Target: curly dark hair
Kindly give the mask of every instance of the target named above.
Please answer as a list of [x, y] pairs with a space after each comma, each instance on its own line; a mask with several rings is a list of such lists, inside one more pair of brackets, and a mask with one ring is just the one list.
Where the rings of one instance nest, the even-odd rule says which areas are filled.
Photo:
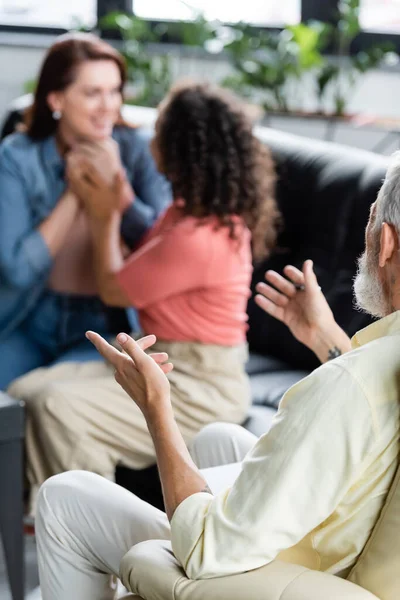
[[234, 215], [240, 215], [252, 233], [253, 257], [258, 260], [266, 256], [275, 243], [279, 213], [274, 199], [275, 179], [275, 170], [269, 150], [253, 134], [251, 117], [247, 115], [245, 105], [229, 92], [211, 84], [191, 83], [181, 83], [172, 89], [160, 106], [153, 143], [153, 152], [159, 169], [171, 182], [174, 199], [182, 198], [185, 202], [184, 214], [200, 217], [216, 215], [222, 225], [230, 226], [230, 237], [235, 237]]

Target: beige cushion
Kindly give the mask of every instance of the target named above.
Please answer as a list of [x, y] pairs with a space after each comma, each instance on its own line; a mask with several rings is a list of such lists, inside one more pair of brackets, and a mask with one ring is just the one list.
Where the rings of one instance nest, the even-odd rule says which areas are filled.
[[400, 600], [400, 469], [399, 467], [379, 519], [357, 563], [350, 574], [349, 579], [375, 594], [382, 600]]
[[242, 574], [220, 578], [197, 581], [187, 579], [172, 552], [170, 542], [153, 540], [136, 545], [122, 559], [120, 575], [125, 586], [144, 600], [377, 600], [376, 596], [349, 582], [340, 578], [307, 569], [297, 565], [276, 561], [262, 568]]

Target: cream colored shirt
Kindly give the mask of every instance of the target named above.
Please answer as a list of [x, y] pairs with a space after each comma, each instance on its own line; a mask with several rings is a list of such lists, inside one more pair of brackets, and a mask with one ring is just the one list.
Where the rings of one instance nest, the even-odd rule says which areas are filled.
[[265, 565], [276, 558], [345, 577], [365, 545], [382, 507], [396, 470], [399, 450], [400, 386], [400, 312], [396, 312], [361, 331], [352, 340], [352, 351], [320, 367], [289, 390], [283, 398], [270, 431], [262, 436], [245, 460], [240, 475], [231, 488], [214, 497], [206, 493], [194, 494], [182, 502], [175, 511], [171, 524], [173, 551], [191, 579], [209, 578], [247, 571]]

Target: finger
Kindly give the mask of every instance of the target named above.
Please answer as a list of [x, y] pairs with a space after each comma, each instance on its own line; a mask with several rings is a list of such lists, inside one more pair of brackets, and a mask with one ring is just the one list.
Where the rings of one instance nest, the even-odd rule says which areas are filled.
[[267, 298], [259, 294], [255, 296], [255, 301], [258, 306], [267, 313], [282, 322], [284, 318], [284, 309], [276, 305]]
[[70, 177], [71, 175], [76, 177], [80, 171], [79, 161], [72, 158], [68, 160], [67, 165], [67, 172]]
[[99, 187], [102, 185], [105, 185], [105, 182], [98, 170], [93, 164], [93, 163], [84, 156], [81, 156], [79, 162], [79, 167], [80, 171], [85, 179], [90, 182], [92, 186]]
[[124, 185], [125, 185], [125, 175], [121, 168], [116, 174], [114, 178], [113, 185], [114, 192], [119, 196], [122, 194]]
[[84, 142], [77, 144], [75, 151], [74, 149], [75, 152], [83, 154], [91, 158], [94, 158], [100, 154], [98, 153], [102, 153], [105, 151], [104, 150], [101, 145], [95, 143], [91, 143]]
[[120, 364], [121, 358], [121, 353], [114, 347], [107, 342], [103, 337], [96, 333], [92, 331], [86, 331], [86, 337], [96, 348], [101, 355], [116, 368]]
[[117, 340], [123, 349], [133, 360], [138, 370], [142, 370], [151, 359], [143, 350], [139, 344], [128, 335], [124, 333], [117, 335]]
[[288, 280], [273, 270], [268, 270], [265, 275], [265, 279], [270, 283], [280, 292], [290, 298], [292, 298], [296, 293], [296, 289], [293, 283], [288, 281]]
[[104, 179], [100, 175], [98, 170], [87, 156], [83, 154], [76, 153], [75, 155], [70, 158], [69, 167], [70, 165], [70, 171], [73, 171], [75, 177], [78, 177], [93, 187], [100, 187], [101, 185], [105, 185]]
[[[144, 336], [144, 337], [137, 340], [137, 343], [140, 347], [144, 351], [151, 347], [156, 341], [156, 336], [154, 335], [150, 335], [148, 336]], [[126, 356], [129, 356], [123, 347], [121, 345], [121, 348]], [[117, 342], [118, 340], [118, 335], [117, 337]]]
[[137, 340], [136, 341], [142, 350], [145, 350], [149, 348], [155, 344], [156, 340], [156, 336], [151, 334], [152, 335], [145, 336]]
[[162, 365], [162, 364], [167, 362], [168, 360], [168, 354], [164, 352], [159, 352], [161, 353], [150, 353], [149, 355], [157, 364]]
[[174, 368], [172, 363], [165, 363], [167, 364], [160, 365], [160, 367], [164, 374], [166, 374], [170, 373], [173, 369]]
[[256, 289], [257, 291], [275, 304], [281, 307], [285, 307], [288, 303], [289, 299], [286, 295], [282, 294], [270, 286], [262, 282], [257, 284]]
[[284, 273], [287, 278], [288, 278], [297, 286], [305, 284], [303, 272], [297, 268], [291, 265], [287, 265], [284, 269]]
[[120, 155], [119, 146], [112, 138], [110, 138], [99, 143], [99, 147], [100, 147], [102, 152], [109, 157], [116, 157]]
[[108, 187], [107, 181], [103, 177], [100, 172], [93, 164], [88, 161], [86, 161], [87, 166], [86, 166], [85, 170], [88, 177], [94, 186], [100, 188], [104, 187]]
[[92, 163], [89, 157], [85, 154], [78, 151], [68, 154], [68, 156], [67, 160], [68, 164], [73, 166], [73, 168], [76, 168], [81, 167], [84, 165], [88, 165], [92, 164]]
[[89, 180], [85, 176], [84, 172], [77, 168], [72, 176], [71, 180], [75, 186], [77, 186], [80, 196], [83, 201], [90, 196], [93, 192], [93, 187]]
[[75, 178], [84, 180], [87, 183], [90, 179], [91, 167], [91, 163], [83, 156], [79, 157], [76, 157], [76, 159], [69, 162], [69, 172], [72, 172]]
[[74, 167], [78, 164], [78, 158], [75, 153], [68, 153], [67, 157], [66, 158], [66, 163], [69, 168]]
[[319, 285], [315, 274], [313, 268], [313, 260], [306, 260], [303, 265], [303, 271], [305, 283], [306, 291], [318, 291], [321, 289]]

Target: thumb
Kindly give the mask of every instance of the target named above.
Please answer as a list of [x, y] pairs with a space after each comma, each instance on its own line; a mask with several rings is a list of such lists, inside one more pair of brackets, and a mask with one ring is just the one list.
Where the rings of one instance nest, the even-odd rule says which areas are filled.
[[306, 260], [303, 265], [303, 270], [305, 285], [306, 290], [312, 291], [316, 289], [316, 288], [320, 289], [318, 283], [316, 276], [313, 269], [313, 260]]
[[123, 191], [123, 189], [125, 182], [125, 174], [122, 169], [119, 169], [116, 174], [114, 178], [113, 185], [114, 190], [117, 195], [121, 195]]
[[152, 360], [144, 351], [135, 340], [125, 333], [121, 333], [117, 337], [118, 342], [129, 357], [132, 358], [138, 370], [141, 372], [146, 365], [148, 360]]

